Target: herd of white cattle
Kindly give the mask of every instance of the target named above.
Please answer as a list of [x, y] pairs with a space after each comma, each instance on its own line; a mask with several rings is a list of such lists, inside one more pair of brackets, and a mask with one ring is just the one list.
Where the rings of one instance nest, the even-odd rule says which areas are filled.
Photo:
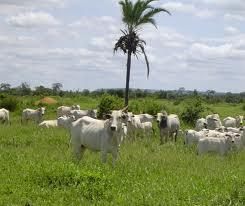
[[184, 137], [184, 143], [188, 146], [195, 144], [197, 144], [197, 150], [198, 154], [202, 154], [210, 152], [215, 152], [221, 155], [227, 154], [230, 150], [234, 149], [238, 151], [245, 147], [245, 127], [242, 126], [243, 124], [244, 117], [239, 115], [235, 118], [231, 117], [228, 117], [223, 120], [223, 126], [218, 114], [211, 114], [213, 115], [208, 115], [205, 119], [203, 118], [196, 120], [196, 130], [186, 130]]
[[[127, 107], [121, 110], [114, 110], [109, 114], [105, 114], [103, 120], [97, 119], [97, 110], [81, 110], [79, 105], [70, 106], [61, 106], [57, 108], [57, 120], [48, 120], [42, 121], [42, 118], [45, 112], [45, 108], [42, 107], [35, 110], [31, 109], [24, 109], [21, 118], [21, 123], [26, 123], [30, 120], [38, 123], [40, 127], [48, 128], [55, 127], [63, 127], [69, 130], [71, 137], [70, 141], [75, 155], [78, 159], [81, 159], [86, 149], [88, 149], [101, 152], [101, 161], [106, 163], [107, 157], [107, 153], [111, 153], [113, 158], [113, 166], [117, 158], [120, 145], [126, 137], [135, 140], [138, 132], [140, 131], [143, 136], [148, 137], [152, 136], [154, 119], [156, 119], [160, 135], [160, 143], [162, 144], [168, 141], [169, 138], [176, 141], [178, 136], [179, 132], [184, 133], [180, 129], [180, 121], [177, 114], [172, 114], [168, 115], [167, 112], [161, 112], [154, 116], [147, 114], [140, 114], [136, 115], [131, 112], [129, 112]], [[228, 117], [223, 120], [223, 126], [218, 114], [212, 114], [197, 120], [195, 130], [186, 130], [183, 136], [185, 145], [189, 147], [196, 143], [197, 147], [197, 154], [203, 154], [209, 152], [215, 152], [221, 155], [226, 155], [231, 149], [242, 150], [245, 146], [245, 127], [242, 126], [243, 122], [243, 116], [237, 116], [236, 118]], [[4, 109], [0, 109], [0, 122], [10, 123], [9, 111], [3, 108]]]

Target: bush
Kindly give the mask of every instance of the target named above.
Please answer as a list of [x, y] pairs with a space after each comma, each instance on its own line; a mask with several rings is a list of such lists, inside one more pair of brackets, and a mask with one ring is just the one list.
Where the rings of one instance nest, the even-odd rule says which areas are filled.
[[147, 99], [143, 100], [135, 100], [130, 102], [129, 107], [130, 111], [131, 111], [136, 114], [143, 113], [147, 113], [152, 115], [156, 115], [159, 112], [163, 110], [167, 110], [168, 112], [168, 108], [163, 103], [150, 99]]
[[205, 111], [205, 107], [204, 107], [202, 102], [200, 98], [193, 98], [195, 99], [191, 99], [186, 102], [186, 106], [185, 106], [184, 110], [181, 115], [181, 118], [185, 123], [193, 125], [195, 124], [196, 120], [200, 118], [201, 117], [201, 113]]
[[104, 114], [106, 114], [110, 113], [111, 110], [118, 110], [123, 108], [123, 100], [116, 96], [112, 96], [108, 94], [103, 94], [100, 100], [98, 107], [98, 118], [102, 118]]
[[1, 99], [0, 106], [2, 108], [4, 108], [10, 111], [15, 111], [17, 109], [18, 105], [18, 100], [16, 98], [10, 97], [8, 97], [6, 98], [2, 100]]
[[245, 111], [245, 103], [242, 107], [242, 110]]

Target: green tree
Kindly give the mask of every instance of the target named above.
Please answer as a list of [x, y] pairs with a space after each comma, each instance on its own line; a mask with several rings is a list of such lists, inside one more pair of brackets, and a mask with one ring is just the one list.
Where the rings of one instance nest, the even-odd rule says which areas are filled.
[[54, 83], [52, 84], [53, 94], [56, 95], [60, 95], [61, 91], [61, 90], [63, 86], [61, 83]]
[[7, 83], [1, 83], [0, 86], [0, 91], [8, 92], [11, 88], [11, 85]]
[[157, 27], [155, 19], [153, 17], [157, 14], [161, 12], [165, 12], [169, 14], [171, 13], [165, 9], [161, 8], [155, 8], [149, 4], [153, 2], [158, 0], [138, 0], [134, 3], [129, 0], [121, 0], [119, 3], [122, 9], [122, 20], [126, 28], [122, 30], [123, 36], [121, 36], [115, 45], [114, 52], [120, 49], [127, 55], [127, 68], [126, 77], [125, 100], [125, 106], [128, 106], [129, 92], [130, 71], [131, 69], [131, 58], [133, 54], [138, 58], [137, 54], [143, 54], [146, 62], [147, 70], [147, 77], [149, 77], [150, 68], [149, 63], [147, 56], [145, 52], [145, 48], [146, 42], [139, 37], [139, 32], [142, 26], [146, 24], [151, 24]]

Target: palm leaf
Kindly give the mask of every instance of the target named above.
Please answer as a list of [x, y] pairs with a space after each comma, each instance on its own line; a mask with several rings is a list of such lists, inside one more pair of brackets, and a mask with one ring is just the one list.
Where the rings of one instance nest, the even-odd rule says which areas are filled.
[[148, 58], [145, 52], [144, 46], [141, 44], [138, 46], [140, 47], [145, 59], [146, 64], [147, 68], [147, 78], [149, 78], [150, 68]]

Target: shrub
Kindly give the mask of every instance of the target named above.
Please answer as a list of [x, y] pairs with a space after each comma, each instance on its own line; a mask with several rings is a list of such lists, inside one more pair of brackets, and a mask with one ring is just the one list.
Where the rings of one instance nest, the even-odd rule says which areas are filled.
[[242, 110], [245, 111], [245, 103], [242, 107]]
[[17, 109], [18, 105], [18, 100], [16, 98], [10, 97], [8, 97], [6, 98], [2, 100], [1, 99], [0, 106], [2, 108], [4, 108], [10, 111], [15, 111]]
[[201, 113], [205, 111], [205, 109], [202, 102], [200, 98], [193, 98], [195, 99], [191, 99], [186, 102], [186, 106], [185, 106], [184, 110], [181, 115], [181, 119], [186, 123], [189, 124], [194, 125], [195, 121], [199, 118], [201, 117]]
[[122, 109], [123, 107], [123, 100], [116, 96], [112, 96], [108, 94], [103, 94], [99, 102], [98, 109], [98, 118], [102, 118], [104, 114], [106, 114], [110, 113], [111, 110], [115, 110]]
[[168, 111], [167, 107], [163, 103], [150, 99], [146, 99], [144, 100], [135, 100], [130, 102], [129, 107], [130, 111], [131, 111], [136, 114], [139, 113], [147, 113], [153, 115], [154, 115], [163, 110], [167, 110]]

